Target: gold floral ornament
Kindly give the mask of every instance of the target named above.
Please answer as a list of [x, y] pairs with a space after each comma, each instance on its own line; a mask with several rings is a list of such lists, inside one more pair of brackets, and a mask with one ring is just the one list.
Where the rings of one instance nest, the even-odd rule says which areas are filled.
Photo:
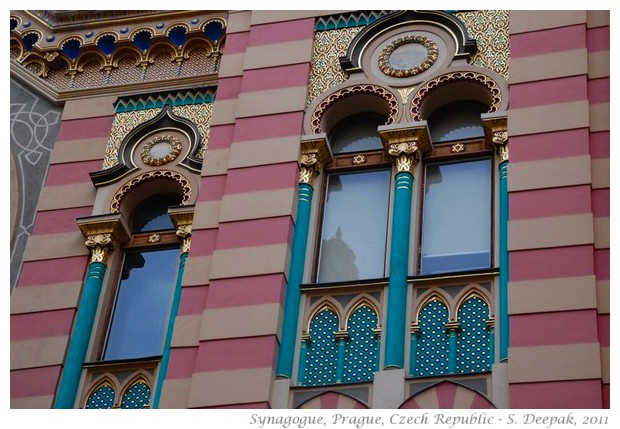
[[110, 253], [113, 249], [115, 245], [121, 245], [128, 238], [127, 228], [120, 214], [114, 215], [101, 215], [82, 218], [77, 219], [78, 226], [85, 240], [84, 244], [90, 251], [90, 263], [97, 262], [105, 264]]
[[181, 152], [182, 146], [179, 140], [173, 136], [169, 135], [164, 135], [162, 136], [158, 136], [144, 145], [141, 154], [142, 161], [146, 164], [152, 166], [160, 166], [168, 163], [176, 159]]
[[496, 150], [499, 162], [508, 161], [509, 159], [509, 152], [507, 122], [507, 117], [505, 116], [505, 112], [499, 112], [494, 115], [484, 115], [487, 117], [483, 117], [483, 125], [487, 141], [492, 142]]
[[436, 61], [438, 57], [438, 47], [432, 40], [426, 37], [418, 35], [410, 35], [395, 39], [382, 50], [378, 60], [378, 64], [381, 71], [388, 76], [400, 78], [415, 76], [429, 69]]
[[396, 166], [397, 172], [408, 172], [413, 174], [415, 168], [421, 157], [422, 153], [426, 153], [433, 149], [430, 142], [428, 128], [425, 122], [420, 122], [416, 124], [380, 126], [378, 131], [384, 147], [385, 152], [391, 157]]
[[87, 241], [86, 239], [85, 244], [91, 251], [91, 262], [99, 262], [104, 263], [106, 259], [108, 251], [112, 243], [112, 233], [106, 233], [104, 234], [99, 234], [91, 235], [87, 236]]
[[418, 150], [417, 144], [413, 142], [404, 142], [390, 145], [388, 152], [394, 159], [396, 166], [398, 172], [412, 172], [420, 157]]

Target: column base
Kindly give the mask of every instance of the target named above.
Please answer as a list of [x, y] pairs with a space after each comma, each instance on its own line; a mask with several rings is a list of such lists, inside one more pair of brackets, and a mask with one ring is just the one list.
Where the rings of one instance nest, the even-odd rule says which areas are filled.
[[506, 409], [510, 407], [508, 368], [508, 362], [497, 362], [493, 364], [492, 377], [492, 403], [499, 409]]
[[276, 409], [285, 409], [289, 408], [289, 395], [291, 380], [288, 378], [275, 378], [272, 391], [270, 401], [271, 408]]
[[372, 409], [396, 409], [404, 402], [405, 380], [406, 375], [404, 369], [398, 368], [386, 369], [374, 373], [374, 378], [372, 400]]

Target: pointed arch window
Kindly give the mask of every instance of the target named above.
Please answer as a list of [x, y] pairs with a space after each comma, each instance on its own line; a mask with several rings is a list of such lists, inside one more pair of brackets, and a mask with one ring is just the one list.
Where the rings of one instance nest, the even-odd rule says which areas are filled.
[[379, 338], [377, 328], [379, 324], [377, 312], [368, 303], [364, 303], [356, 308], [351, 314], [347, 322], [347, 330], [349, 338], [345, 353], [344, 372], [343, 381], [347, 383], [371, 381], [374, 376], [374, 372], [379, 371]]
[[419, 336], [416, 355], [416, 362], [415, 375], [420, 376], [430, 376], [444, 374], [448, 373], [448, 359], [449, 351], [448, 338], [446, 334], [446, 325], [449, 321], [449, 311], [447, 305], [442, 301], [436, 298], [432, 298], [421, 308], [418, 318], [419, 332]]
[[339, 328], [339, 317], [335, 310], [327, 306], [319, 311], [313, 316], [309, 326], [309, 335], [306, 355], [301, 358], [306, 361], [301, 363], [305, 369], [300, 381], [305, 385], [324, 385], [336, 383], [336, 372], [338, 360], [338, 348], [335, 339], [335, 333]]
[[151, 390], [149, 385], [144, 379], [139, 379], [132, 384], [125, 392], [122, 398], [120, 408], [127, 409], [137, 409], [148, 408], [151, 396]]
[[112, 408], [115, 402], [115, 392], [114, 388], [110, 382], [104, 382], [99, 385], [88, 397], [86, 401], [85, 408], [88, 409], [108, 409]]

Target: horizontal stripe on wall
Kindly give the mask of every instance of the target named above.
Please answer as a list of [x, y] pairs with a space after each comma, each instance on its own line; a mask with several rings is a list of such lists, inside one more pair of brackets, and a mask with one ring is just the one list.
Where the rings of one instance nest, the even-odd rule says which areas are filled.
[[216, 247], [217, 242], [218, 238], [218, 229], [203, 229], [199, 230], [192, 230], [192, 240], [191, 253], [192, 257], [201, 256], [208, 256], [212, 255]]
[[296, 188], [298, 183], [298, 162], [289, 162], [278, 164], [232, 169], [228, 171], [227, 184], [226, 182], [225, 194], [251, 192], [287, 188]]
[[563, 27], [536, 31], [520, 34], [513, 34], [510, 39], [511, 49], [511, 58], [517, 58], [555, 52], [577, 49], [586, 47], [585, 41], [586, 33], [585, 25], [580, 24]]
[[597, 316], [598, 334], [598, 339], [600, 343], [601, 347], [610, 347], [610, 314], [600, 314]]
[[601, 394], [601, 380], [578, 380], [574, 381], [565, 381], [538, 383], [510, 384], [511, 408], [524, 409], [594, 409], [601, 408], [602, 401]]
[[610, 80], [607, 76], [606, 78], [590, 79], [587, 81], [588, 98], [591, 103], [606, 103], [610, 102]]
[[[249, 70], [244, 73], [241, 89], [242, 92], [262, 91], [266, 90], [286, 88], [301, 86], [307, 86], [310, 69], [310, 63], [297, 64], [266, 68], [262, 69]], [[219, 85], [218, 87], [218, 97], [219, 95]]]
[[589, 52], [610, 51], [610, 30], [609, 26], [604, 26], [602, 27], [591, 28], [587, 30], [587, 47]]
[[250, 32], [250, 36], [248, 46], [256, 46], [281, 43], [308, 39], [312, 39], [314, 35], [314, 19], [304, 19], [259, 25], [252, 25]]
[[260, 140], [293, 135], [299, 136], [302, 130], [303, 112], [292, 112], [255, 117], [241, 118], [237, 119], [234, 131], [234, 141]]
[[236, 54], [245, 52], [250, 36], [249, 30], [244, 32], [238, 32], [226, 35], [226, 54], [223, 58], [230, 54]]
[[61, 369], [61, 365], [26, 369], [11, 371], [10, 376], [10, 394], [11, 398], [20, 398], [32, 396], [41, 396], [55, 393]]
[[88, 260], [86, 256], [75, 257], [35, 261], [28, 261], [23, 264], [18, 287], [56, 283], [61, 283], [75, 281], [83, 279]]
[[92, 138], [104, 136], [109, 136], [113, 124], [114, 116], [103, 116], [105, 117], [88, 118], [82, 119], [66, 120], [62, 122], [58, 138], [59, 141], [68, 140], [72, 140]]
[[227, 249], [268, 245], [284, 243], [288, 243], [291, 239], [294, 226], [290, 216], [250, 220], [233, 222], [221, 223], [219, 229], [217, 245], [217, 249]]
[[11, 315], [10, 320], [10, 337], [11, 341], [18, 340], [67, 335], [71, 332], [72, 323], [75, 312], [74, 308], [55, 311], [47, 311], [27, 314]]
[[194, 371], [196, 360], [198, 353], [198, 347], [185, 347], [183, 348], [175, 347], [171, 349], [168, 369], [166, 375], [166, 379], [176, 379], [189, 378]]
[[235, 129], [235, 125], [226, 124], [228, 125], [223, 125], [211, 126], [209, 134], [209, 147], [206, 159], [208, 159], [208, 154], [210, 154], [212, 150], [223, 149], [229, 148], [234, 138]]
[[595, 271], [597, 279], [610, 279], [610, 249], [594, 249], [594, 259]]
[[217, 201], [221, 200], [224, 194], [224, 190], [226, 185], [227, 175], [218, 175], [214, 176], [201, 177], [200, 181], [200, 191], [198, 195], [198, 201]]
[[535, 346], [598, 342], [597, 315], [596, 309], [584, 310], [514, 315], [510, 316], [510, 347], [516, 347]]
[[601, 189], [594, 189], [591, 191], [592, 205], [592, 211], [595, 217], [606, 217], [610, 216], [610, 188], [603, 188]]
[[521, 136], [515, 136], [510, 138], [510, 158], [511, 162], [533, 161], [566, 157], [585, 155], [589, 153], [588, 138], [589, 132], [587, 128], [567, 130]]
[[[281, 307], [280, 303], [271, 303], [246, 306], [212, 309], [206, 309], [203, 313], [198, 337], [200, 341], [205, 340], [216, 340], [228, 338], [240, 338], [270, 336], [276, 335], [281, 328], [280, 323], [280, 319]], [[253, 321], [250, 323], [239, 323], [239, 321]]]
[[219, 371], [272, 367], [277, 356], [277, 348], [278, 344], [275, 335], [268, 336], [205, 341], [200, 344], [195, 370], [196, 372]]
[[71, 163], [57, 164], [50, 165], [45, 184], [47, 186], [51, 186], [64, 185], [78, 183], [91, 183], [90, 172], [95, 172], [101, 170], [101, 160], [96, 160], [94, 161], [75, 162]]
[[587, 19], [586, 11], [582, 10], [510, 10], [510, 35], [519, 33], [530, 32], [552, 28], [570, 26], [585, 23]]
[[509, 314], [517, 314], [586, 309], [596, 308], [601, 302], [600, 295], [595, 276], [589, 276], [547, 279], [540, 279], [525, 281], [511, 281], [508, 288], [509, 300]]
[[77, 307], [78, 300], [82, 285], [82, 280], [72, 282], [45, 284], [37, 286], [32, 285], [15, 288], [11, 296], [10, 305], [10, 310], [11, 314], [15, 314], [64, 309]]
[[178, 315], [188, 315], [201, 314], [205, 307], [210, 288], [209, 286], [197, 286], [195, 287], [183, 287], [181, 291], [181, 297], [178, 311]]
[[509, 194], [510, 204], [509, 209], [510, 213], [509, 218], [512, 220], [577, 214], [590, 212], [592, 208], [591, 194], [593, 195], [590, 186], [586, 185], [514, 192]]
[[223, 78], [218, 80], [217, 95], [217, 101], [232, 99], [237, 98], [240, 92], [243, 78], [240, 76], [236, 76], [234, 77], [229, 77]]
[[274, 274], [268, 275], [212, 280], [209, 287], [209, 298], [206, 308], [224, 308], [281, 302], [286, 288], [286, 280], [283, 274]]
[[33, 235], [66, 232], [72, 232], [79, 231], [76, 221], [77, 218], [91, 216], [93, 209], [90, 205], [85, 207], [81, 207], [44, 211], [37, 212], [36, 219], [32, 233]]
[[561, 103], [583, 100], [588, 98], [588, 94], [589, 84], [585, 75], [551, 79], [534, 82], [518, 84], [514, 84], [510, 86], [510, 109], [542, 105]]
[[588, 56], [586, 47], [578, 49], [517, 58], [511, 58], [509, 67], [510, 71], [509, 81], [511, 84], [558, 78], [562, 77], [588, 74]]
[[576, 246], [542, 249], [516, 251], [510, 252], [510, 281], [542, 279], [563, 277], [586, 276], [594, 274], [594, 268], [593, 247], [590, 245]]
[[247, 403], [270, 401], [271, 387], [274, 375], [272, 368], [253, 368], [251, 369], [207, 372], [193, 373], [188, 405], [191, 408], [198, 408]]
[[590, 154], [593, 159], [604, 159], [610, 157], [610, 131], [602, 131], [600, 132], [594, 132], [590, 133]]
[[45, 337], [19, 340], [10, 342], [10, 366], [12, 370], [28, 368], [45, 367], [63, 364], [66, 355], [69, 339], [68, 334], [63, 336]]

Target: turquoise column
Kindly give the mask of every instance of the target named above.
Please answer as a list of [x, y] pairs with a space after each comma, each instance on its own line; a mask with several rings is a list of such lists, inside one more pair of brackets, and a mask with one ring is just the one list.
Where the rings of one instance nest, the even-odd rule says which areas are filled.
[[[314, 178], [319, 174], [321, 166], [333, 158], [324, 135], [322, 134], [302, 139], [301, 145], [300, 168], [296, 222], [293, 236], [288, 281], [285, 300], [281, 340], [276, 368], [276, 376], [292, 378], [293, 365], [298, 327], [299, 310], [301, 295], [300, 287], [303, 279], [305, 261], [312, 201], [314, 189], [312, 185]], [[298, 377], [300, 381], [304, 378]]]
[[419, 331], [419, 327], [412, 325], [411, 331], [410, 348], [410, 374], [413, 378], [417, 375], [417, 371], [416, 367], [417, 363], [417, 354]]
[[[508, 235], [509, 201], [507, 178], [508, 178], [508, 160], [506, 159], [499, 164], [499, 241], [499, 264], [500, 268], [499, 279], [499, 325], [500, 329], [499, 334], [500, 348], [499, 346], [500, 361], [505, 361], [508, 357], [509, 338], [510, 332], [508, 310], [508, 292], [509, 270]], [[506, 149], [505, 147], [507, 157], [507, 146]]]
[[494, 322], [491, 318], [491, 320], [487, 321], [487, 326], [489, 331], [490, 343], [490, 353], [489, 357], [490, 365], [491, 369], [494, 364], [495, 360], [495, 333]]
[[309, 183], [300, 183], [298, 191], [297, 220], [294, 231], [288, 283], [286, 293], [281, 341], [276, 372], [277, 376], [291, 378], [292, 372], [296, 338], [298, 326], [299, 306], [301, 295], [300, 287], [303, 277], [311, 207], [313, 188]]
[[346, 342], [348, 338], [348, 335], [346, 331], [340, 331], [336, 333], [336, 339], [338, 347], [337, 354], [336, 380], [336, 383], [342, 383], [344, 374], [344, 368], [346, 348]]
[[89, 266], [82, 296], [80, 301], [68, 352], [63, 371], [55, 404], [56, 409], [72, 409], [74, 405], [81, 377], [82, 368], [86, 355], [94, 322], [106, 269], [106, 265], [102, 262], [92, 262]]
[[180, 256], [179, 268], [169, 317], [169, 321], [164, 344], [162, 359], [156, 385], [154, 391], [154, 395], [152, 403], [152, 408], [159, 408], [159, 404], [164, 380], [166, 376], [170, 358], [170, 350], [175, 321], [178, 311], [180, 303], [182, 288], [182, 280], [186, 261], [189, 253], [185, 250]]
[[456, 373], [457, 365], [457, 340], [459, 327], [458, 323], [454, 322], [449, 322], [446, 326], [448, 333], [449, 338], [448, 351], [448, 373], [452, 374]]
[[396, 174], [391, 239], [387, 314], [385, 338], [385, 353], [384, 368], [404, 368], [404, 352], [407, 300], [407, 280], [408, 270], [410, 226], [413, 180], [413, 175], [408, 171], [402, 171]]
[[300, 350], [300, 360], [298, 372], [298, 376], [299, 384], [302, 385], [305, 377], [305, 366], [307, 358], [308, 347], [310, 346], [310, 338], [308, 334], [302, 335]]

